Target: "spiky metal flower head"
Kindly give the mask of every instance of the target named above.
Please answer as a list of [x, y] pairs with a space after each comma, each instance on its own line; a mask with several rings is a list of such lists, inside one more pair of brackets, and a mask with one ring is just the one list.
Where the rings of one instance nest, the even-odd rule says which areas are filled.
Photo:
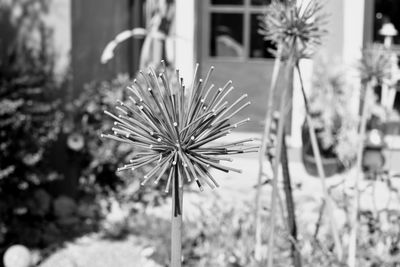
[[359, 66], [359, 70], [362, 82], [386, 82], [390, 79], [392, 67], [391, 54], [387, 49], [382, 46], [378, 45], [371, 45], [362, 51], [362, 57]]
[[310, 58], [315, 51], [315, 48], [321, 44], [321, 38], [327, 31], [323, 29], [326, 19], [326, 14], [321, 13], [322, 5], [316, 0], [310, 0], [306, 4], [303, 0], [298, 4], [296, 0], [289, 1], [272, 0], [271, 4], [267, 6], [263, 15], [260, 21], [260, 28], [259, 33], [264, 35], [264, 39], [271, 41], [277, 45], [282, 50], [280, 55], [282, 59], [290, 58], [296, 62], [302, 58]]
[[140, 73], [145, 82], [146, 87], [136, 80], [127, 88], [130, 92], [129, 103], [118, 101], [116, 108], [118, 115], [106, 111], [104, 112], [115, 120], [111, 134], [102, 134], [103, 137], [130, 144], [138, 150], [129, 163], [118, 169], [118, 171], [133, 170], [145, 165], [156, 164], [143, 178], [140, 185], [144, 185], [151, 180], [157, 185], [162, 178], [167, 176], [167, 181], [165, 191], [168, 192], [171, 184], [171, 179], [179, 179], [179, 186], [183, 186], [184, 178], [188, 181], [194, 179], [201, 190], [203, 190], [203, 184], [207, 183], [212, 189], [219, 185], [210, 173], [210, 167], [225, 172], [233, 171], [240, 172], [240, 170], [219, 164], [223, 161], [232, 161], [227, 155], [249, 152], [256, 152], [257, 147], [245, 145], [253, 139], [247, 139], [222, 145], [211, 142], [228, 134], [234, 129], [249, 121], [249, 118], [232, 124], [231, 119], [239, 112], [251, 103], [250, 102], [242, 103], [248, 95], [244, 95], [231, 104], [226, 101], [228, 95], [233, 89], [231, 80], [221, 88], [215, 88], [213, 84], [207, 86], [213, 67], [207, 73], [205, 80], [200, 79], [189, 88], [185, 86], [177, 69], [175, 77], [169, 77], [164, 70], [157, 74], [152, 68], [145, 74], [142, 70]]

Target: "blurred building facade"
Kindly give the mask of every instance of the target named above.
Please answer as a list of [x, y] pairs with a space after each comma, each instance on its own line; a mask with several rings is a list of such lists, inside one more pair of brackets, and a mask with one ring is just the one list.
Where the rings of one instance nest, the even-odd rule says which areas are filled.
[[[227, 80], [232, 79], [237, 92], [234, 94], [247, 93], [253, 104], [246, 112], [252, 117], [252, 122], [244, 131], [261, 131], [273, 61], [273, 56], [266, 47], [273, 49], [273, 45], [264, 41], [257, 31], [258, 25], [258, 17], [262, 14], [263, 6], [268, 0], [209, 0], [205, 1], [187, 0], [175, 0], [175, 21], [172, 45], [174, 64], [180, 68], [186, 84], [190, 84], [196, 62], [200, 63], [202, 76], [211, 65], [215, 66], [214, 81], [217, 86], [222, 86]], [[101, 53], [108, 43], [120, 32], [137, 27], [146, 27], [146, 19], [148, 4], [153, 5], [158, 1], [124, 0], [117, 1], [99, 0], [63, 0], [54, 2], [56, 11], [58, 5], [62, 5], [64, 14], [70, 13], [69, 23], [55, 23], [55, 32], [62, 30], [66, 35], [56, 35], [56, 39], [65, 39], [68, 43], [66, 36], [70, 36], [70, 49], [69, 53], [75, 93], [79, 92], [84, 84], [94, 79], [109, 78], [120, 72], [127, 72], [133, 75], [139, 67], [139, 60], [143, 39], [133, 39], [121, 44], [114, 50], [114, 58], [106, 64], [100, 64]], [[321, 48], [321, 53], [352, 68], [360, 57], [362, 48], [371, 43], [383, 43], [385, 38], [379, 31], [386, 24], [391, 23], [394, 28], [400, 29], [400, 1], [392, 0], [326, 0], [325, 11], [329, 15], [327, 27], [328, 33]], [[294, 76], [290, 137], [293, 146], [301, 146], [300, 129], [304, 119], [304, 109], [297, 82]], [[307, 88], [310, 85], [314, 63], [310, 60], [301, 63], [305, 72]], [[400, 39], [398, 35], [392, 35], [392, 49], [398, 50]], [[348, 72], [355, 85], [359, 84], [355, 73]], [[354, 97], [354, 106], [357, 111], [358, 98]], [[62, 53], [69, 51], [64, 46]], [[279, 84], [283, 86], [284, 82], [281, 78]], [[280, 90], [274, 97], [279, 97]], [[56, 15], [60, 19], [66, 18]]]

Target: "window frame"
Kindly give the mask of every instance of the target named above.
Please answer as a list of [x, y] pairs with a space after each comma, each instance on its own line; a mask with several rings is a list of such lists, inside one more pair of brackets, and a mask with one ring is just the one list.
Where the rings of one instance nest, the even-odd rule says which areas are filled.
[[[369, 44], [384, 44], [381, 42], [375, 41], [374, 38], [374, 32], [375, 8], [375, 0], [371, 0], [373, 1], [365, 1], [364, 12], [364, 26], [363, 41], [364, 47]], [[400, 55], [400, 44], [396, 44], [392, 43], [391, 49]], [[399, 31], [399, 35], [400, 33], [400, 29], [396, 29]]]
[[[210, 61], [227, 62], [272, 62], [275, 58], [254, 58], [250, 57], [251, 21], [251, 15], [256, 14], [262, 14], [264, 10], [265, 6], [263, 5], [252, 5], [250, 0], [243, 0], [243, 5], [212, 5], [210, 0], [203, 1], [202, 12], [203, 26], [202, 33], [202, 51], [203, 57]], [[211, 17], [213, 13], [226, 14], [243, 14], [243, 31], [242, 36], [243, 40], [244, 56], [240, 57], [225, 57], [211, 56], [210, 45], [211, 23]]]

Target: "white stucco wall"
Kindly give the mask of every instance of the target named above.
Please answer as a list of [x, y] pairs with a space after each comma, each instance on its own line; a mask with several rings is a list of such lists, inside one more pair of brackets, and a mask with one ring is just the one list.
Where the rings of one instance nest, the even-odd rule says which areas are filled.
[[343, 4], [344, 23], [343, 32], [343, 62], [346, 64], [353, 64], [360, 59], [361, 54], [361, 50], [363, 46], [364, 19], [364, 4], [365, 0], [352, 0], [350, 1], [346, 0]]
[[176, 36], [175, 53], [175, 57], [176, 67], [180, 69], [180, 72], [183, 78], [186, 85], [190, 85], [192, 81], [195, 63], [195, 49], [194, 40], [196, 31], [195, 28], [195, 0], [176, 0], [176, 21], [175, 26]]
[[344, 2], [344, 25], [343, 56], [343, 62], [347, 69], [347, 75], [349, 86], [353, 92], [352, 99], [353, 103], [352, 110], [355, 114], [359, 111], [360, 87], [360, 81], [357, 70], [355, 67], [357, 63], [361, 58], [364, 38], [363, 34], [364, 32], [365, 0], [356, 0], [348, 1], [348, 0]]

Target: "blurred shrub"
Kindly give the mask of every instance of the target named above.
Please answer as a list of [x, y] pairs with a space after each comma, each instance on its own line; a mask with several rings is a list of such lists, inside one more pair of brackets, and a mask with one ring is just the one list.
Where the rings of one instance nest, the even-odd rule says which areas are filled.
[[[185, 226], [186, 234], [186, 238], [183, 243], [184, 247], [185, 262], [187, 266], [225, 266], [233, 267], [256, 266], [253, 258], [254, 252], [254, 237], [253, 210], [250, 206], [245, 204], [241, 207], [236, 207], [229, 205], [226, 206], [215, 203], [209, 210], [201, 209], [200, 219], [193, 220]], [[263, 232], [264, 245], [267, 242], [268, 230]], [[280, 248], [283, 250], [277, 251], [277, 255], [283, 252], [286, 248]], [[281, 245], [278, 240], [277, 246]], [[263, 220], [268, 221], [264, 216]]]
[[84, 90], [81, 93], [74, 101], [66, 104], [67, 117], [63, 127], [63, 132], [67, 134], [67, 146], [75, 156], [81, 158], [80, 185], [84, 191], [89, 192], [109, 193], [111, 191], [115, 191], [119, 185], [123, 184], [122, 175], [116, 173], [117, 166], [124, 163], [131, 152], [129, 146], [112, 142], [104, 142], [100, 137], [101, 133], [111, 128], [112, 122], [105, 120], [104, 109], [112, 109], [117, 99], [123, 99], [125, 88], [129, 83], [129, 78], [126, 76], [120, 76], [112, 81], [94, 82], [85, 86]]
[[328, 157], [336, 157], [343, 163], [345, 167], [349, 167], [354, 161], [356, 155], [357, 133], [357, 129], [356, 125], [357, 120], [355, 112], [352, 109], [352, 93], [351, 86], [346, 77], [344, 67], [335, 63], [331, 62], [324, 58], [316, 62], [317, 65], [312, 82], [313, 84], [310, 97], [310, 107], [314, 117], [315, 123], [317, 127], [317, 135], [318, 141], [322, 155]]
[[61, 177], [51, 168], [47, 159], [49, 147], [58, 136], [62, 114], [59, 110], [60, 103], [57, 99], [57, 95], [60, 85], [55, 82], [53, 73], [54, 59], [51, 44], [51, 31], [44, 22], [43, 15], [47, 8], [46, 1], [37, 0], [33, 1], [5, 1], [0, 6], [0, 29], [2, 33], [0, 44], [0, 138], [0, 243], [4, 245], [17, 242], [32, 246], [40, 245], [43, 241], [44, 222], [49, 214], [51, 197], [46, 191], [40, 188], [47, 182]]
[[[101, 139], [100, 134], [107, 131], [113, 127], [113, 121], [103, 114], [103, 110], [114, 110], [117, 100], [127, 101], [128, 95], [126, 88], [132, 82], [127, 75], [120, 75], [111, 81], [94, 82], [86, 86], [80, 96], [71, 103], [68, 103], [66, 109], [69, 117], [66, 120], [63, 131], [68, 135], [67, 144], [69, 148], [75, 156], [81, 158], [79, 186], [82, 191], [86, 194], [93, 195], [105, 208], [105, 213], [109, 212], [112, 206], [112, 202], [116, 200], [122, 203], [131, 203], [131, 208], [140, 209], [139, 205], [157, 205], [165, 195], [160, 195], [159, 190], [153, 190], [152, 186], [141, 187], [140, 182], [146, 172], [152, 168], [151, 166], [146, 166], [134, 171], [116, 172], [118, 167], [128, 162], [134, 152], [129, 144]], [[158, 186], [162, 186], [161, 182]]]
[[[202, 206], [192, 206], [194, 215], [184, 214], [184, 223], [182, 240], [183, 250], [183, 265], [191, 267], [204, 267], [208, 266], [219, 267], [231, 267], [264, 266], [266, 264], [256, 265], [253, 257], [254, 253], [254, 231], [253, 216], [251, 204], [235, 205], [217, 200], [207, 202], [202, 202]], [[169, 220], [163, 217], [156, 216], [149, 213], [144, 213], [131, 217], [129, 224], [129, 232], [143, 239], [144, 243], [152, 248], [149, 256], [163, 266], [169, 266], [170, 242], [170, 224]], [[276, 266], [290, 266], [290, 246], [286, 239], [287, 234], [283, 228], [278, 226], [275, 259], [276, 257]], [[268, 236], [268, 226], [263, 231], [263, 243], [266, 244]], [[265, 211], [262, 215], [262, 220], [267, 222], [268, 218]], [[169, 216], [169, 211], [166, 207], [165, 211]]]
[[399, 223], [400, 219], [400, 212], [397, 210], [386, 209], [376, 212], [365, 210], [361, 212], [361, 216], [359, 248], [359, 256], [360, 265], [365, 266], [382, 266], [386, 267], [393, 266], [399, 266], [400, 262], [400, 227]]

